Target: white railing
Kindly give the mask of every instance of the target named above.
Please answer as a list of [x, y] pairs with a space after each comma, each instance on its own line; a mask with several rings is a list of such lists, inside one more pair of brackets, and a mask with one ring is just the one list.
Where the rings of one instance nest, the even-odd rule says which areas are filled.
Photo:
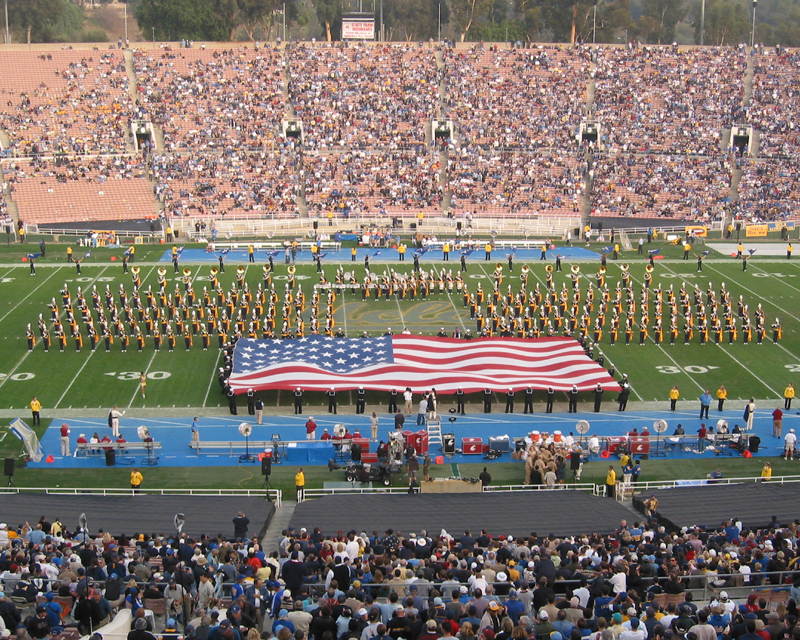
[[772, 476], [768, 481], [760, 476], [753, 476], [711, 479], [707, 477], [701, 478], [693, 478], [666, 480], [657, 480], [631, 483], [625, 486], [630, 488], [635, 492], [645, 492], [651, 490], [658, 489], [684, 487], [711, 486], [752, 483], [767, 482], [771, 484], [785, 484], [800, 483], [800, 475], [786, 475], [782, 476]]
[[596, 485], [592, 483], [568, 483], [566, 484], [559, 484], [552, 487], [544, 485], [526, 485], [522, 484], [508, 485], [490, 485], [483, 487], [483, 492], [529, 492], [552, 491], [559, 491], [570, 490], [586, 492], [595, 495], [603, 495], [605, 488], [601, 485]]
[[210, 488], [190, 489], [184, 488], [146, 489], [142, 488], [135, 491], [129, 488], [72, 488], [66, 487], [62, 488], [44, 487], [0, 487], [0, 494], [7, 493], [23, 494], [40, 493], [51, 495], [84, 495], [88, 494], [106, 496], [127, 496], [136, 494], [140, 495], [173, 496], [231, 496], [260, 497], [274, 502], [276, 507], [280, 507], [282, 503], [282, 491], [274, 489], [214, 489]]
[[328, 495], [333, 495], [376, 494], [408, 494], [408, 486], [396, 487], [387, 487], [383, 486], [373, 487], [349, 486], [351, 487], [320, 488], [304, 490], [301, 501], [317, 498]]

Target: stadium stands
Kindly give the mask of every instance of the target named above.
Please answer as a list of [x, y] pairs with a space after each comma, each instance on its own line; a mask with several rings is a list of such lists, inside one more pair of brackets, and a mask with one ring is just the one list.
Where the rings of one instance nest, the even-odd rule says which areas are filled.
[[[6, 178], [23, 220], [37, 223], [141, 218], [162, 210], [168, 216], [294, 217], [308, 210], [311, 216], [435, 216], [444, 214], [479, 217], [577, 216], [588, 208], [602, 215], [700, 221], [718, 219], [736, 188], [738, 167], [724, 149], [727, 127], [750, 122], [756, 129], [756, 160], [745, 162], [737, 212], [765, 220], [792, 215], [788, 198], [797, 192], [794, 163], [768, 159], [796, 157], [798, 55], [781, 49], [748, 54], [745, 48], [601, 47], [534, 46], [527, 49], [479, 45], [449, 47], [404, 43], [387, 45], [307, 43], [280, 47], [246, 45], [99, 51], [5, 52], [0, 55], [3, 85], [0, 125], [13, 143], [4, 152]], [[156, 135], [144, 151], [134, 155], [129, 126], [137, 119], [153, 121]], [[600, 127], [598, 143], [578, 145], [577, 136], [582, 120], [596, 120]], [[454, 122], [452, 137], [433, 145], [431, 123], [438, 118]], [[297, 118], [303, 125], [303, 142], [283, 138], [282, 123]], [[752, 100], [743, 105], [748, 86], [747, 59], [753, 60]], [[61, 166], [50, 158], [55, 155], [72, 158]], [[127, 90], [135, 80], [135, 103]]]

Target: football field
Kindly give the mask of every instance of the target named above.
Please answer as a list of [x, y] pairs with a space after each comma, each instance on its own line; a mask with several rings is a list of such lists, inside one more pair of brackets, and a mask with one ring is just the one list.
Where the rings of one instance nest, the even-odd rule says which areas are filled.
[[[14, 409], [25, 415], [31, 398], [36, 395], [47, 409], [148, 408], [214, 409], [227, 405], [215, 377], [220, 358], [215, 335], [205, 352], [197, 335], [189, 352], [179, 336], [174, 352], [154, 350], [151, 338], [139, 353], [133, 339], [125, 354], [116, 340], [107, 354], [101, 340], [94, 352], [86, 339], [79, 353], [70, 337], [62, 354], [55, 341], [46, 354], [37, 329], [39, 313], [49, 328], [52, 324], [48, 304], [54, 298], [61, 308], [61, 291], [66, 284], [74, 298], [80, 285], [91, 307], [91, 289], [96, 286], [102, 297], [108, 285], [116, 298], [120, 284], [132, 292], [132, 276], [123, 274], [118, 249], [95, 249], [82, 266], [81, 276], [64, 260], [62, 247], [50, 247], [48, 259], [37, 261], [35, 276], [21, 260], [27, 249], [13, 246], [0, 254], [0, 337], [0, 409]], [[696, 332], [689, 345], [683, 345], [683, 331], [675, 345], [653, 343], [652, 333], [641, 347], [637, 328], [629, 346], [621, 339], [612, 347], [607, 330], [593, 356], [604, 353], [606, 366], [628, 375], [632, 384], [631, 401], [663, 402], [666, 409], [669, 388], [677, 384], [683, 398], [694, 404], [702, 391], [726, 385], [731, 402], [750, 397], [776, 402], [789, 382], [800, 382], [800, 263], [778, 257], [751, 258], [744, 274], [740, 261], [714, 252], [705, 260], [702, 273], [697, 272], [696, 260], [680, 261], [677, 252], [665, 246], [662, 259], [655, 261], [652, 286], [674, 287], [676, 293], [685, 282], [690, 294], [697, 284], [705, 297], [710, 282], [717, 293], [724, 281], [736, 309], [740, 295], [752, 316], [761, 302], [768, 331], [763, 345], [743, 344], [741, 332], [731, 345], [726, 332], [723, 345], [701, 344]], [[343, 329], [348, 337], [383, 334], [388, 329], [433, 335], [443, 328], [449, 335], [456, 329], [478, 331], [460, 294], [432, 292], [425, 300], [390, 297], [363, 301], [359, 289], [339, 294], [334, 304], [335, 327]], [[485, 262], [482, 251], [471, 256], [463, 279], [472, 292], [479, 282], [490, 293], [499, 257], [504, 267], [503, 293], [509, 285], [518, 292], [521, 265], [530, 265], [529, 291], [538, 283], [544, 291], [547, 263], [536, 260], [515, 262], [512, 274], [501, 255]], [[161, 247], [136, 252], [143, 289], [157, 289], [158, 267], [167, 267], [167, 292], [183, 286], [183, 274], [175, 274]], [[627, 261], [638, 302], [647, 260], [630, 252], [617, 262], [609, 261], [606, 278], [612, 291]], [[219, 284], [229, 291], [239, 265], [245, 268], [245, 279], [253, 291], [262, 281], [263, 256], [254, 264], [229, 258]], [[181, 261], [181, 270], [188, 267], [199, 300], [215, 262]], [[297, 263], [296, 277], [308, 301], [319, 278], [308, 259]], [[410, 275], [412, 262], [396, 262], [394, 251], [384, 251], [381, 260], [372, 263], [371, 270], [379, 275], [387, 268]], [[364, 273], [363, 262], [324, 262], [327, 279], [333, 283], [338, 268], [354, 273], [360, 281]], [[594, 285], [599, 259], [578, 261], [582, 294]], [[436, 253], [422, 255], [420, 268], [459, 270], [458, 258], [445, 264]], [[288, 278], [286, 264], [276, 259], [273, 283], [280, 295]], [[554, 273], [555, 288], [571, 287], [571, 263], [565, 260], [562, 273]], [[273, 391], [262, 394], [267, 405], [290, 406], [288, 393]], [[784, 330], [781, 342], [773, 344], [769, 327], [778, 317]], [[29, 322], [38, 340], [33, 351], [28, 351], [25, 330]], [[146, 399], [139, 392], [139, 376], [143, 371], [148, 379]], [[322, 404], [323, 397], [307, 394], [306, 404]], [[325, 294], [320, 304], [324, 324]], [[545, 394], [537, 392], [536, 401], [543, 402]], [[309, 303], [304, 313], [308, 329]]]

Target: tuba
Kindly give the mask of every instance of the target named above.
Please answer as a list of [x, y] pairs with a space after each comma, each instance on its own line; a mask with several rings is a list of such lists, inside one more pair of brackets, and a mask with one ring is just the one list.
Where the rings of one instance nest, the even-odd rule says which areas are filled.
[[138, 276], [140, 272], [140, 267], [135, 265], [131, 269], [131, 271], [134, 276]]
[[553, 270], [553, 266], [549, 264], [547, 266], [546, 264], [545, 270], [548, 274], [552, 274]]
[[523, 276], [528, 276], [530, 271], [530, 267], [529, 269], [528, 265], [523, 265], [521, 271]]
[[604, 275], [605, 275], [607, 271], [606, 267], [602, 267], [602, 265], [599, 271], [599, 274]]
[[648, 264], [647, 266], [646, 264], [645, 271], [649, 274], [650, 274], [654, 271], [654, 267], [652, 265]]
[[627, 263], [623, 263], [621, 266], [622, 271], [625, 272], [629, 271], [629, 266]]
[[186, 278], [187, 277], [191, 276], [192, 271], [191, 268], [187, 267], [183, 269], [183, 274]]
[[579, 274], [580, 270], [580, 269], [579, 265], [575, 264], [574, 263], [571, 267], [571, 272], [576, 275]]
[[288, 268], [288, 272], [290, 276], [291, 276], [295, 275], [296, 271], [296, 269], [295, 265], [290, 265]]
[[239, 268], [238, 266], [236, 273], [237, 273], [237, 277], [243, 277], [245, 272], [245, 268], [241, 266]]
[[216, 267], [212, 267], [210, 271], [210, 275], [212, 278], [216, 278], [219, 272], [217, 268]]
[[164, 276], [165, 276], [167, 271], [166, 268], [163, 267], [159, 267], [158, 270], [158, 275], [163, 277]]

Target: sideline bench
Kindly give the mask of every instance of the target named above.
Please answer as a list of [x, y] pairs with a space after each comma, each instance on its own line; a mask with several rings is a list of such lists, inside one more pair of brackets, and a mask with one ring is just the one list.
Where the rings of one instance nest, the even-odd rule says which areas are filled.
[[131, 442], [119, 443], [115, 442], [107, 443], [76, 443], [76, 453], [83, 453], [84, 456], [101, 455], [105, 455], [105, 451], [114, 449], [121, 453], [130, 451], [135, 452], [143, 452], [162, 449], [162, 442], [148, 442], [150, 443], [140, 442]]

